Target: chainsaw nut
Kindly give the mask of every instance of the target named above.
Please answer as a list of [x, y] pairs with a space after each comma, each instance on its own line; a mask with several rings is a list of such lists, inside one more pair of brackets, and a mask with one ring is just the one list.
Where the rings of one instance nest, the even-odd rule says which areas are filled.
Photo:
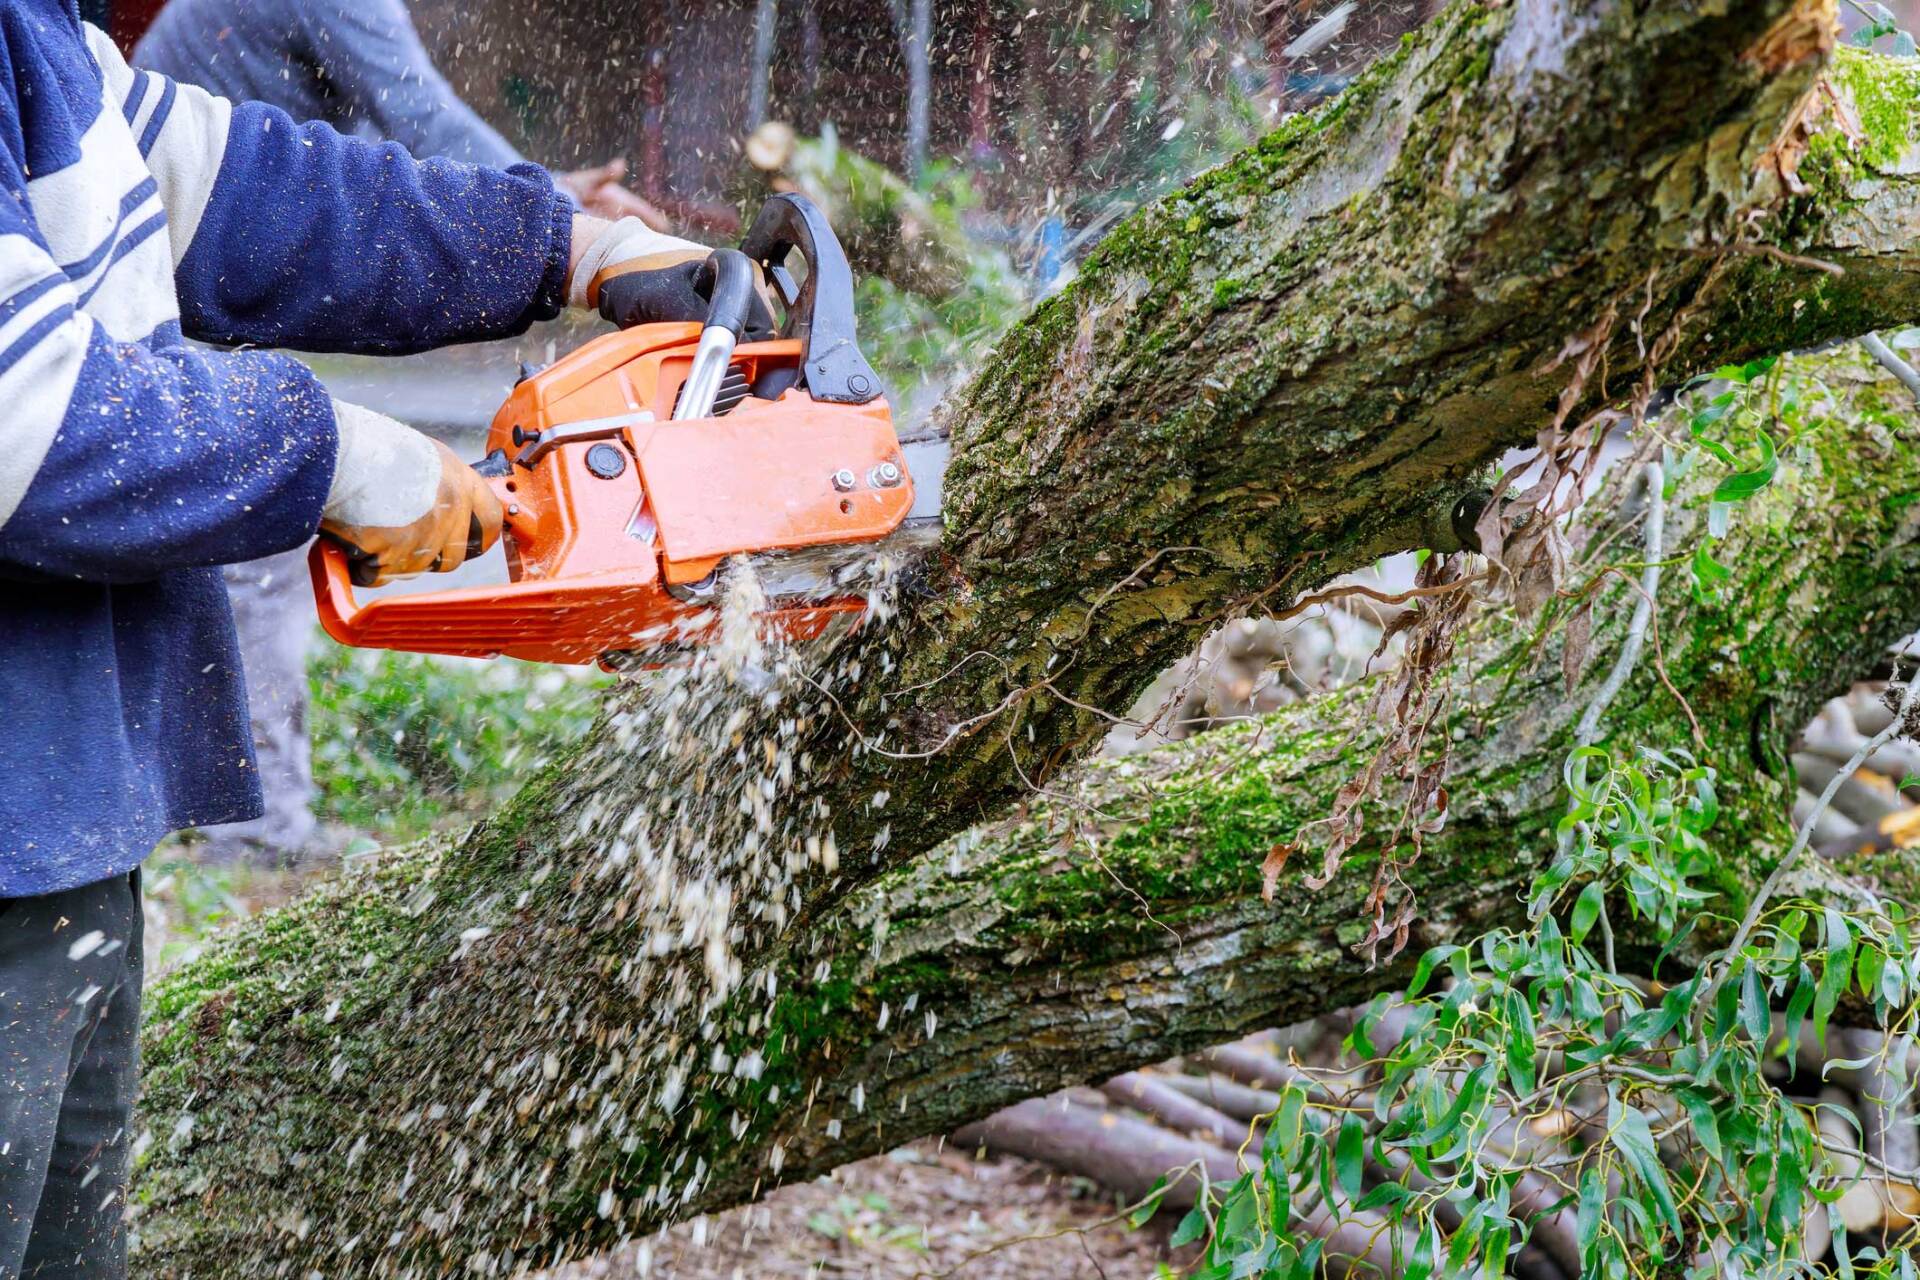
[[901, 469], [893, 462], [883, 462], [875, 467], [869, 474], [870, 485], [877, 488], [889, 488], [898, 486], [902, 478]]
[[586, 464], [590, 472], [597, 477], [604, 479], [616, 478], [626, 470], [626, 460], [621, 450], [611, 444], [597, 443], [589, 449], [586, 456]]
[[857, 477], [851, 469], [841, 468], [833, 473], [831, 480], [832, 485], [835, 490], [841, 492], [850, 492], [857, 486]]

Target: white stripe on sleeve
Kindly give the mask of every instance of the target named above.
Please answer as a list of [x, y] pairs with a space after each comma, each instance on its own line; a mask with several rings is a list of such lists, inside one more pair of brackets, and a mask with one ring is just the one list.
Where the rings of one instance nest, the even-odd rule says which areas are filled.
[[[216, 182], [229, 134], [232, 104], [195, 86], [175, 83], [155, 73], [139, 73], [144, 88], [131, 130], [159, 187], [166, 212], [173, 259], [176, 266], [186, 255]], [[85, 29], [89, 47], [101, 67], [115, 106], [122, 107], [137, 78], [108, 36], [89, 24]]]

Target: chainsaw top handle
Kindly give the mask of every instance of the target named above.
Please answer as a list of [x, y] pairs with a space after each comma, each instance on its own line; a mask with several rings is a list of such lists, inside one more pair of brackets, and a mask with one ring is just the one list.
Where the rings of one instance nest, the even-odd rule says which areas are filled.
[[707, 328], [724, 328], [739, 340], [750, 321], [755, 279], [752, 260], [739, 250], [721, 248], [713, 250], [699, 267], [694, 279], [694, 288], [709, 298], [708, 313], [704, 323]]
[[[797, 193], [781, 193], [768, 198], [741, 244], [741, 253], [762, 265], [787, 308], [780, 336], [801, 339], [804, 345], [803, 377], [814, 400], [845, 404], [865, 404], [884, 394], [880, 380], [857, 347], [853, 276], [844, 252], [824, 215], [809, 199]], [[809, 268], [804, 283], [797, 286], [784, 263], [797, 247]]]

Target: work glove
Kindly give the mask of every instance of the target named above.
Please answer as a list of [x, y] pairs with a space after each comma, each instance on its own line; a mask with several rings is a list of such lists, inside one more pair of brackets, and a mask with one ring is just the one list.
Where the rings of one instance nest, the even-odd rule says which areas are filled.
[[358, 585], [371, 586], [427, 571], [448, 572], [493, 545], [500, 535], [503, 518], [501, 505], [483, 478], [444, 445], [388, 417], [356, 405], [334, 401], [339, 445], [334, 477], [324, 508], [320, 532], [343, 545], [354, 562], [353, 579]]
[[[708, 317], [709, 299], [696, 286], [696, 278], [710, 252], [706, 247], [653, 230], [637, 218], [628, 217], [610, 226], [586, 251], [570, 282], [570, 300], [575, 306], [596, 310], [621, 328], [660, 322], [702, 322]], [[776, 331], [763, 279], [759, 279], [743, 335], [748, 341], [772, 337]]]

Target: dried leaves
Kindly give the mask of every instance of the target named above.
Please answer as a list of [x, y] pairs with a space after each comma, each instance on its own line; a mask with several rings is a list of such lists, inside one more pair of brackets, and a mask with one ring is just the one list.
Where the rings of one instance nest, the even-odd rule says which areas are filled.
[[1326, 842], [1320, 872], [1304, 878], [1307, 886], [1317, 889], [1330, 882], [1346, 855], [1366, 833], [1366, 806], [1384, 797], [1390, 780], [1403, 780], [1392, 825], [1379, 843], [1384, 851], [1363, 906], [1369, 927], [1356, 946], [1377, 964], [1381, 944], [1387, 943], [1389, 961], [1407, 946], [1417, 907], [1401, 873], [1419, 859], [1426, 840], [1444, 828], [1450, 800], [1443, 784], [1451, 758], [1445, 726], [1453, 689], [1445, 674], [1475, 597], [1469, 588], [1481, 578], [1467, 572], [1465, 556], [1430, 556], [1416, 576], [1419, 605], [1396, 618], [1382, 635], [1381, 650], [1397, 635], [1406, 638], [1403, 661], [1374, 694], [1373, 711], [1387, 727], [1387, 737], [1362, 773], [1342, 786], [1324, 823]]
[[[1554, 418], [1537, 433], [1535, 457], [1524, 467], [1512, 468], [1500, 478], [1475, 527], [1483, 550], [1491, 563], [1502, 570], [1514, 609], [1521, 620], [1532, 619], [1559, 590], [1565, 577], [1570, 547], [1564, 520], [1580, 502], [1599, 461], [1601, 446], [1609, 430], [1627, 415], [1611, 408], [1591, 414], [1569, 430], [1565, 425], [1597, 372], [1604, 388], [1604, 359], [1618, 321], [1617, 309], [1611, 303], [1593, 325], [1569, 337], [1550, 368], [1572, 363], [1573, 373], [1561, 392]], [[1536, 466], [1539, 472], [1525, 489], [1509, 498], [1508, 490]]]
[[1807, 153], [1818, 122], [1830, 112], [1850, 144], [1857, 146], [1864, 138], [1861, 126], [1844, 100], [1839, 97], [1830, 80], [1822, 79], [1792, 110], [1783, 124], [1779, 136], [1762, 152], [1756, 170], [1773, 174], [1786, 192], [1796, 195], [1804, 194], [1808, 189], [1798, 178], [1798, 166]]
[[1840, 29], [1837, 0], [1797, 0], [1741, 57], [1767, 75], [1773, 75], [1825, 57], [1833, 48]]
[[[1591, 388], [1606, 402], [1606, 358], [1621, 321], [1619, 305], [1609, 304], [1591, 324], [1569, 337], [1549, 368], [1571, 366], [1552, 420], [1538, 432], [1534, 456], [1501, 476], [1474, 527], [1490, 567], [1488, 574], [1468, 574], [1463, 556], [1434, 556], [1425, 561], [1413, 593], [1420, 603], [1386, 630], [1381, 646], [1398, 634], [1407, 638], [1405, 659], [1376, 694], [1374, 706], [1388, 737], [1361, 774], [1342, 785], [1323, 824], [1327, 839], [1319, 872], [1304, 879], [1309, 888], [1324, 887], [1366, 832], [1365, 807], [1383, 798], [1390, 780], [1401, 780], [1393, 826], [1377, 843], [1383, 853], [1366, 901], [1367, 930], [1357, 947], [1377, 963], [1383, 942], [1391, 960], [1408, 942], [1416, 905], [1400, 874], [1420, 856], [1425, 839], [1442, 829], [1448, 813], [1447, 777], [1450, 741], [1445, 729], [1452, 691], [1448, 675], [1459, 636], [1477, 598], [1502, 592], [1523, 622], [1538, 615], [1564, 588], [1572, 547], [1567, 525], [1599, 467], [1603, 443], [1617, 423], [1643, 421], [1659, 369], [1675, 348], [1686, 324], [1719, 275], [1717, 259], [1691, 301], [1678, 309], [1650, 343], [1643, 328], [1655, 300], [1655, 277], [1648, 275], [1640, 307], [1629, 323], [1641, 370], [1621, 409], [1608, 404], [1567, 426]], [[1568, 616], [1561, 664], [1569, 690], [1578, 681], [1592, 651], [1591, 595], [1578, 600]], [[1292, 846], [1275, 847], [1263, 865], [1268, 896]]]

